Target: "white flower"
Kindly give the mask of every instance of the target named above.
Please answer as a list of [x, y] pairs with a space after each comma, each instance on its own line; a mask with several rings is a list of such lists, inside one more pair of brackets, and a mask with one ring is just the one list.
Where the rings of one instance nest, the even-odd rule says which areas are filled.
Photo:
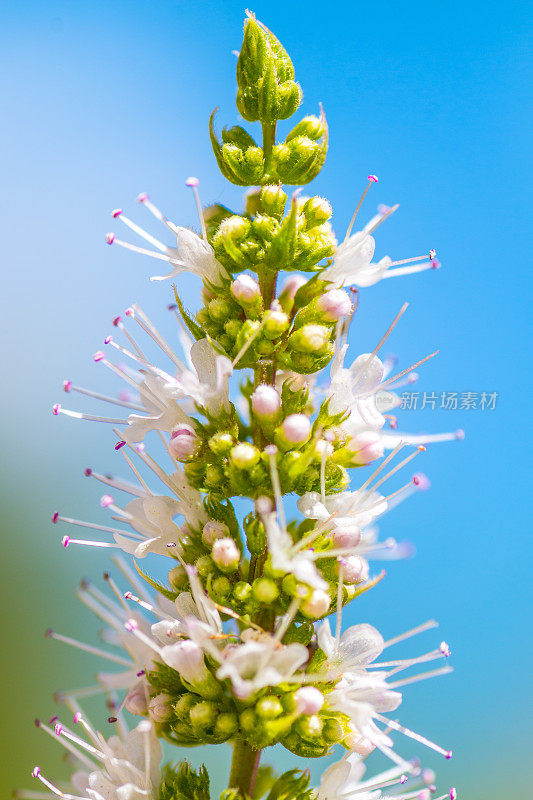
[[368, 279], [368, 275], [375, 249], [375, 240], [371, 235], [363, 230], [357, 232], [350, 236], [337, 247], [334, 258], [333, 263], [322, 272], [321, 278], [332, 283], [338, 288], [351, 285], [366, 286], [374, 282], [366, 283], [364, 279]]
[[184, 504], [174, 498], [157, 495], [147, 495], [143, 497], [134, 499], [126, 505], [121, 515], [113, 517], [125, 522], [146, 539], [140, 542], [118, 533], [113, 534], [114, 539], [124, 551], [138, 558], [143, 558], [149, 553], [169, 556], [169, 545], [179, 547], [180, 529], [173, 521], [174, 517], [185, 512]]
[[328, 584], [321, 576], [314, 562], [312, 551], [304, 549], [299, 551], [295, 546], [289, 534], [278, 524], [275, 514], [271, 513], [263, 516], [267, 537], [268, 549], [273, 569], [280, 572], [293, 574], [297, 580], [315, 589], [320, 589], [324, 590], [328, 588]]
[[[432, 786], [435, 776], [432, 770], [422, 770], [415, 761], [411, 762], [398, 758], [398, 763], [390, 769], [374, 776], [365, 778], [366, 767], [361, 755], [349, 750], [338, 762], [331, 765], [322, 775], [320, 784], [317, 790], [317, 800], [379, 800], [389, 798], [396, 800], [407, 800], [414, 797], [420, 800], [430, 800], [434, 787]], [[447, 794], [437, 800], [456, 798], [455, 790], [451, 789]]]
[[349, 416], [340, 426], [350, 436], [369, 429], [379, 431], [384, 425], [387, 418], [382, 414], [400, 405], [399, 397], [392, 392], [380, 390], [380, 386], [384, 379], [385, 367], [376, 355], [366, 353], [358, 356], [348, 369], [343, 366], [347, 346], [343, 346], [337, 353], [331, 365], [331, 382], [326, 394], [329, 398], [328, 407], [331, 414], [337, 414], [343, 411], [349, 412]]
[[350, 533], [365, 527], [387, 511], [387, 500], [378, 492], [356, 490], [327, 495], [323, 500], [318, 492], [307, 492], [298, 499], [298, 508], [307, 519], [315, 519], [321, 523], [325, 523], [335, 513], [335, 517], [326, 525], [325, 529], [340, 533]]
[[220, 681], [228, 677], [231, 682], [234, 694], [239, 698], [245, 699], [266, 686], [277, 686], [282, 683], [289, 682], [293, 679], [295, 672], [305, 664], [309, 656], [307, 648], [301, 644], [295, 643], [288, 645], [281, 645], [272, 638], [258, 641], [248, 641], [242, 644], [227, 648], [222, 663], [217, 672], [217, 677]]
[[107, 233], [106, 240], [109, 245], [114, 243], [133, 251], [167, 262], [172, 268], [168, 274], [151, 277], [152, 282], [172, 278], [185, 271], [191, 272], [215, 284], [220, 284], [221, 279], [228, 277], [225, 269], [215, 257], [213, 249], [205, 237], [200, 237], [190, 229], [176, 225], [168, 220], [163, 215], [150, 201], [146, 194], [140, 194], [138, 200], [176, 236], [176, 243], [174, 247], [170, 247], [161, 242], [127, 218], [120, 209], [115, 210], [112, 215], [115, 219], [119, 219], [128, 227], [151, 244], [156, 247], [155, 251], [133, 245], [119, 239], [112, 233]]
[[[157, 800], [161, 778], [160, 765], [162, 757], [162, 749], [151, 721], [143, 720], [134, 728], [121, 737], [114, 735], [107, 740], [99, 732], [95, 731], [80, 711], [74, 715], [74, 722], [89, 733], [90, 744], [59, 722], [55, 726], [56, 739], [67, 748], [72, 747], [69, 740], [73, 740], [76, 746], [74, 760], [79, 766], [70, 778], [70, 784], [76, 797], [82, 800]], [[42, 774], [40, 767], [34, 767], [33, 776], [41, 781], [51, 794], [64, 798], [70, 797], [72, 793], [63, 791]], [[48, 732], [53, 733], [47, 725], [39, 723], [39, 727]]]

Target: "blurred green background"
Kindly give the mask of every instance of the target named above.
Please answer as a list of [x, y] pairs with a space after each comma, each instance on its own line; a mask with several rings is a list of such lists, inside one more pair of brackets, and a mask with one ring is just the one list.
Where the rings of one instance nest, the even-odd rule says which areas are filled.
[[[377, 202], [401, 202], [400, 212], [379, 231], [378, 251], [402, 258], [436, 247], [444, 267], [439, 273], [385, 282], [363, 293], [352, 334], [355, 351], [371, 350], [404, 300], [412, 303], [389, 346], [402, 355], [401, 368], [440, 346], [440, 357], [424, 367], [421, 391], [498, 391], [495, 412], [404, 412], [403, 429], [467, 430], [465, 442], [430, 449], [423, 467], [433, 482], [432, 490], [399, 507], [383, 524], [383, 534], [414, 540], [419, 554], [412, 561], [389, 566], [387, 580], [348, 612], [346, 624], [368, 619], [390, 636], [433, 616], [441, 621], [440, 636], [452, 643], [454, 675], [408, 688], [401, 720], [456, 751], [450, 764], [403, 740], [402, 754], [415, 754], [439, 771], [439, 787], [454, 784], [468, 800], [528, 800], [531, 796], [531, 551], [526, 499], [530, 491], [530, 402], [527, 340], [531, 332], [528, 215], [531, 158], [527, 140], [528, 10], [523, 2], [382, 2], [374, 6], [342, 0], [335, 4], [272, 1], [255, 3], [254, 10], [288, 47], [306, 94], [303, 113], [313, 113], [323, 100], [331, 129], [331, 151], [313, 190], [333, 201], [336, 231], [345, 229], [368, 173], [378, 173], [381, 182], [366, 206], [365, 219]], [[133, 198], [146, 189], [172, 219], [194, 226], [195, 209], [182, 181], [190, 174], [200, 176], [203, 201], [240, 205], [240, 191], [225, 184], [217, 172], [207, 136], [207, 115], [220, 104], [220, 124], [234, 124], [234, 50], [239, 48], [244, 7], [233, 0], [196, 2], [28, 2], [0, 3], [2, 193], [0, 197], [4, 274], [0, 315], [7, 334], [3, 348], [1, 516], [2, 538], [2, 702], [1, 796], [18, 786], [32, 788], [31, 769], [38, 762], [49, 775], [61, 775], [58, 747], [32, 724], [57, 712], [52, 691], [90, 684], [100, 663], [42, 636], [47, 627], [92, 641], [98, 626], [72, 597], [81, 576], [99, 580], [107, 561], [103, 552], [60, 547], [61, 530], [48, 521], [55, 508], [79, 518], [104, 520], [97, 486], [81, 477], [84, 466], [115, 469], [116, 458], [107, 429], [50, 416], [51, 403], [61, 400], [63, 378], [114, 392], [118, 386], [91, 362], [115, 314], [137, 299], [171, 339], [175, 332], [165, 310], [170, 287], [147, 283], [152, 264], [103, 245], [111, 208], [123, 205], [139, 222], [144, 219]], [[224, 747], [205, 755], [220, 787], [227, 776], [230, 754]], [[199, 285], [185, 275], [179, 289], [193, 307]], [[273, 757], [279, 767], [292, 765], [294, 758], [280, 749]], [[89, 708], [101, 722], [106, 716], [94, 702]], [[188, 755], [197, 764], [205, 754], [196, 749]]]

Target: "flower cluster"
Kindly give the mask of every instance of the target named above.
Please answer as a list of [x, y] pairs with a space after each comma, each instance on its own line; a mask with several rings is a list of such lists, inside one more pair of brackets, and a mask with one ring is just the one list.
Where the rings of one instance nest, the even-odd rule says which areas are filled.
[[[414, 370], [437, 353], [425, 354], [414, 364], [394, 373], [395, 359], [378, 355], [408, 306], [404, 304], [372, 352], [350, 356], [349, 329], [356, 316], [358, 291], [384, 278], [439, 267], [434, 250], [419, 258], [374, 260], [374, 232], [398, 207], [383, 207], [361, 230], [353, 231], [366, 194], [378, 178], [371, 174], [344, 238], [338, 240], [331, 224], [332, 208], [325, 198], [286, 193], [282, 185], [306, 185], [323, 168], [329, 140], [325, 115], [303, 117], [280, 144], [276, 142], [276, 123], [295, 114], [302, 97], [290, 58], [275, 36], [250, 14], [237, 67], [237, 108], [247, 122], [262, 122], [262, 147], [240, 125], [223, 131], [221, 144], [210, 126], [213, 150], [224, 177], [249, 188], [241, 214], [219, 205], [202, 209], [196, 178], [187, 179], [199, 212], [199, 234], [169, 221], [144, 192], [137, 200], [166, 230], [167, 245], [117, 209], [111, 215], [149, 245], [141, 247], [108, 232], [107, 242], [165, 262], [169, 273], [151, 278], [157, 281], [188, 271], [201, 277], [203, 306], [195, 313], [187, 309], [176, 282], [170, 310], [176, 319], [175, 335], [164, 337], [137, 303], [113, 320], [113, 332], [93, 358], [124, 383], [113, 397], [64, 381], [63, 391], [120, 407], [119, 416], [104, 416], [54, 405], [53, 414], [110, 424], [117, 458], [129, 473], [126, 479], [87, 468], [84, 474], [104, 486], [99, 505], [111, 516], [107, 524], [82, 520], [54, 511], [52, 522], [62, 527], [62, 546], [80, 545], [123, 551], [112, 559], [118, 575], [104, 574], [107, 591], [84, 581], [77, 596], [104, 624], [101, 646], [49, 630], [47, 637], [82, 649], [116, 666], [98, 672], [95, 685], [58, 692], [84, 735], [56, 718], [37, 726], [63, 743], [76, 765], [69, 786], [56, 785], [36, 766], [33, 774], [51, 794], [68, 800], [163, 800], [181, 797], [210, 798], [207, 771], [193, 771], [187, 763], [162, 766], [159, 738], [180, 746], [232, 743], [235, 755], [223, 800], [267, 796], [322, 800], [434, 798], [434, 775], [399, 753], [396, 733], [450, 758], [451, 752], [404, 725], [397, 717], [405, 686], [452, 670], [445, 641], [405, 658], [396, 656], [395, 645], [436, 628], [432, 620], [386, 641], [374, 626], [361, 622], [342, 631], [343, 608], [384, 578], [373, 562], [409, 556], [411, 545], [388, 538], [380, 542], [375, 521], [430, 483], [422, 472], [407, 473], [428, 442], [454, 438], [454, 434], [416, 435], [397, 431], [398, 388], [417, 379]], [[319, 759], [341, 746], [346, 754], [324, 773], [319, 787], [309, 787], [309, 776], [294, 769], [278, 777], [258, 763], [263, 749], [279, 743], [298, 756]], [[79, 703], [89, 695], [105, 696], [114, 733], [105, 736], [90, 723]], [[381, 775], [365, 779], [363, 760], [377, 748], [393, 765]], [[168, 579], [159, 583], [139, 561], [154, 554], [163, 558]], [[100, 538], [76, 538], [75, 528], [81, 528]], [[296, 495], [296, 511], [290, 514], [286, 495]], [[327, 617], [335, 613], [334, 631]]]

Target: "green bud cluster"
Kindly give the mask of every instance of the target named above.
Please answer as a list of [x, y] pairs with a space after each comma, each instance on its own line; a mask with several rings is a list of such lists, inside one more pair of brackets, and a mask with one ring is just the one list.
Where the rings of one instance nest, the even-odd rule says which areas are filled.
[[305, 185], [316, 177], [324, 164], [328, 146], [328, 130], [323, 110], [320, 116], [306, 116], [288, 133], [284, 142], [276, 144], [274, 138], [277, 121], [290, 118], [301, 104], [302, 92], [300, 85], [295, 81], [294, 67], [286, 51], [277, 39], [265, 26], [250, 15], [245, 24], [243, 42], [237, 65], [237, 108], [245, 121], [262, 123], [263, 144], [260, 146], [242, 126], [224, 128], [219, 142], [214, 129], [214, 111], [209, 124], [212, 147], [222, 174], [234, 184], [246, 186], [280, 182], [293, 185]]

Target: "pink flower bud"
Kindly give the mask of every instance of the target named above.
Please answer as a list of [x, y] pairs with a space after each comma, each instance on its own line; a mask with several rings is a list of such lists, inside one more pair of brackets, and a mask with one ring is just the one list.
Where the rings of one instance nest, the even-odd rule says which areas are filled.
[[261, 291], [258, 283], [253, 277], [243, 272], [242, 274], [238, 275], [231, 285], [231, 291], [236, 300], [241, 303], [248, 304], [253, 303], [261, 297]]
[[301, 275], [297, 274], [289, 275], [282, 286], [280, 294], [289, 298], [294, 299], [294, 297], [299, 288], [300, 288], [307, 283], [307, 279]]
[[157, 723], [163, 723], [169, 721], [173, 714], [172, 703], [173, 699], [169, 694], [161, 693], [151, 699], [148, 706], [148, 712], [151, 719]]
[[125, 708], [131, 713], [135, 715], [142, 715], [146, 714], [148, 709], [146, 697], [146, 693], [143, 686], [138, 684], [128, 691], [125, 703]]
[[361, 539], [361, 529], [355, 524], [346, 525], [342, 524], [335, 527], [333, 531], [332, 537], [335, 547], [345, 549], [355, 548], [359, 543]]
[[169, 444], [169, 448], [173, 456], [179, 461], [184, 461], [194, 454], [198, 441], [198, 437], [192, 427], [185, 424], [181, 424], [175, 428], [171, 433], [171, 438]]
[[304, 601], [301, 607], [302, 613], [307, 617], [313, 619], [318, 619], [326, 614], [331, 604], [331, 598], [326, 592], [320, 589], [317, 589], [312, 591], [311, 595]]
[[259, 515], [263, 516], [272, 512], [274, 507], [272, 499], [266, 496], [261, 496], [256, 499], [255, 504], [256, 510]]
[[326, 320], [330, 322], [335, 322], [346, 316], [352, 310], [352, 304], [349, 295], [341, 289], [335, 289], [325, 293], [317, 299], [317, 307], [323, 314]]
[[275, 417], [281, 408], [281, 398], [279, 392], [272, 386], [264, 384], [259, 384], [251, 396], [251, 400], [252, 410], [259, 419]]
[[223, 569], [230, 569], [234, 568], [238, 565], [240, 558], [240, 552], [232, 538], [226, 537], [227, 538], [218, 539], [213, 543], [212, 552], [212, 558], [216, 565]]
[[301, 444], [308, 440], [311, 430], [311, 423], [309, 417], [301, 413], [296, 413], [288, 416], [282, 424], [282, 431], [285, 438], [290, 444]]
[[357, 434], [349, 440], [346, 446], [353, 454], [353, 460], [356, 465], [365, 466], [383, 456], [384, 449], [380, 435], [374, 431], [364, 431]]
[[359, 556], [355, 555], [342, 559], [339, 566], [339, 573], [342, 566], [342, 572], [344, 583], [351, 584], [359, 583], [367, 579], [369, 574], [369, 566], [367, 561]]
[[202, 539], [207, 546], [211, 547], [216, 540], [227, 537], [229, 533], [229, 529], [227, 525], [221, 522], [214, 520], [210, 520], [203, 526]]
[[324, 704], [324, 695], [316, 687], [310, 686], [306, 686], [297, 690], [294, 695], [294, 699], [296, 706], [296, 711], [301, 714], [309, 715], [318, 713]]

